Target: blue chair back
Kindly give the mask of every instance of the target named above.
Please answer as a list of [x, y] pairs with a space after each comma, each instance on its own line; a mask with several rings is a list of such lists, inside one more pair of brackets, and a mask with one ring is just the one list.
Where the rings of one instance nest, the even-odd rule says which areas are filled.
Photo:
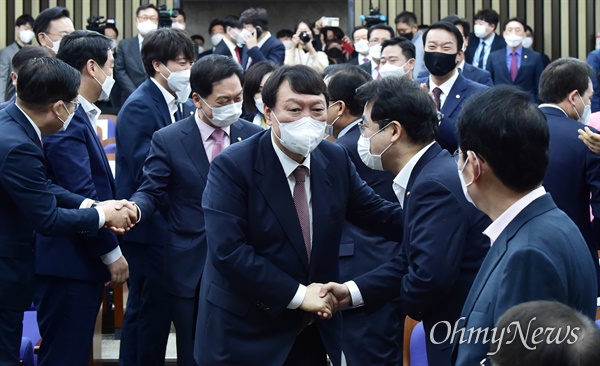
[[428, 366], [428, 362], [426, 348], [426, 336], [422, 321], [415, 326], [412, 332], [410, 340], [410, 366]]

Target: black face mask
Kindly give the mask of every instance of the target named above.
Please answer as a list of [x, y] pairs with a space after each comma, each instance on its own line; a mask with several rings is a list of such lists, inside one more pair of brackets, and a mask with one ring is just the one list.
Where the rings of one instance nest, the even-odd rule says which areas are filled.
[[330, 58], [334, 59], [338, 59], [343, 57], [343, 55], [342, 51], [336, 48], [332, 48], [328, 50], [327, 49], [326, 53]]
[[408, 40], [412, 40], [412, 39], [414, 36], [415, 35], [411, 32], [407, 33], [404, 33], [406, 34], [400, 33], [399, 36], [406, 38]]
[[426, 67], [431, 74], [435, 76], [443, 76], [449, 73], [456, 67], [457, 63], [456, 61], [457, 53], [452, 54], [448, 54], [439, 52], [424, 52], [424, 62]]

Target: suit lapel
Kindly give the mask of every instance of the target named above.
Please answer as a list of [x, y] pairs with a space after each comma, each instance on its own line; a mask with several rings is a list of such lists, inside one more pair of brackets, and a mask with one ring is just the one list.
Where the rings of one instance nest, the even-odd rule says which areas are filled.
[[530, 64], [530, 59], [531, 55], [529, 51], [526, 48], [522, 47], [521, 52], [521, 63], [516, 76], [514, 83], [518, 83], [521, 79], [527, 77]]
[[184, 125], [182, 129], [183, 137], [181, 141], [183, 146], [201, 177], [206, 182], [210, 164], [208, 160], [200, 132], [196, 124], [194, 116], [191, 116], [177, 123]]
[[91, 139], [95, 142], [93, 142], [98, 150], [97, 152], [102, 160], [105, 168], [105, 173], [109, 178], [110, 183], [113, 196], [116, 194], [116, 189], [111, 169], [108, 160], [96, 131], [95, 132], [93, 128], [91, 122], [82, 107], [75, 112], [80, 114], [85, 122], [85, 123], [88, 130], [91, 134]]
[[310, 273], [311, 277], [316, 267], [314, 258], [321, 258], [320, 252], [325, 248], [322, 247], [329, 244], [324, 236], [327, 231], [327, 225], [329, 225], [330, 211], [331, 206], [328, 201], [333, 195], [331, 191], [331, 185], [327, 169], [329, 161], [321, 152], [317, 147], [311, 154], [310, 170], [311, 192], [312, 214], [312, 229], [313, 237], [312, 241]]
[[169, 112], [169, 109], [166, 102], [164, 97], [160, 90], [149, 77], [145, 82], [147, 86], [151, 96], [154, 101], [157, 108], [162, 116], [162, 123], [163, 121], [161, 128], [171, 124], [171, 116]]
[[143, 74], [145, 74], [145, 72], [139, 44], [139, 39], [136, 35], [135, 40], [135, 42], [133, 42], [134, 48], [133, 46], [132, 52], [132, 56], [134, 60], [136, 60], [135, 64], [139, 71]]
[[459, 74], [457, 78], [447, 96], [443, 106], [440, 112], [449, 117], [453, 112], [461, 103], [464, 99], [464, 95], [463, 93], [467, 88], [467, 84], [465, 80], [464, 76]]
[[249, 59], [248, 50], [246, 46], [244, 45], [241, 50], [241, 65], [244, 71], [248, 68], [247, 67]]
[[15, 104], [12, 104], [5, 108], [6, 111], [17, 123], [23, 127], [27, 134], [34, 143], [43, 151], [41, 141], [36, 132], [34, 128], [31, 124], [27, 118]]
[[418, 161], [415, 165], [412, 171], [406, 188], [404, 200], [403, 207], [407, 207], [407, 203], [410, 196], [410, 192], [415, 181], [418, 176], [423, 168], [427, 163], [438, 155], [442, 151], [441, 147], [436, 141], [423, 155]]

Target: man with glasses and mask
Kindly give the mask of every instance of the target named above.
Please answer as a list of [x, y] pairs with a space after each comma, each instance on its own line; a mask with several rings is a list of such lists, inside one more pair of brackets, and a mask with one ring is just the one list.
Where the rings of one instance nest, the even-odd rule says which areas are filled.
[[[161, 28], [145, 37], [141, 53], [145, 70], [148, 77], [127, 100], [117, 117], [116, 136], [116, 177], [117, 197], [127, 199], [133, 195], [142, 183], [142, 168], [149, 151], [153, 132], [193, 114], [194, 110], [182, 103], [188, 101], [191, 92], [190, 81], [190, 70], [196, 54], [195, 44], [184, 31], [172, 28]], [[129, 233], [123, 238], [122, 249], [129, 262], [130, 267], [129, 294], [122, 332], [120, 360], [125, 365], [146, 365], [163, 364], [171, 321], [169, 298], [163, 282], [165, 246], [168, 241], [167, 224], [162, 214], [150, 213], [140, 225], [140, 229]]]
[[[75, 237], [89, 239], [90, 250], [102, 251], [101, 246], [94, 241], [103, 226], [114, 227], [117, 232], [122, 233], [129, 229], [135, 220], [134, 212], [122, 207], [124, 203], [113, 201], [100, 203], [84, 196], [72, 193], [50, 182], [46, 175], [45, 159], [42, 148], [42, 136], [66, 130], [80, 105], [76, 100], [81, 77], [79, 72], [59, 59], [48, 57], [33, 58], [19, 69], [17, 100], [0, 112], [0, 204], [0, 276], [3, 280], [0, 289], [0, 360], [0, 365], [17, 365], [19, 361], [19, 345], [21, 341], [23, 312], [31, 307], [34, 290], [34, 232], [45, 235], [71, 235]], [[68, 261], [67, 268], [72, 264]]]
[[242, 69], [232, 58], [221, 55], [209, 55], [196, 62], [191, 70], [191, 84], [196, 112], [191, 116], [154, 133], [149, 153], [144, 165], [144, 173], [141, 186], [131, 198], [138, 205], [141, 222], [150, 217], [162, 206], [168, 206], [168, 227], [169, 235], [165, 250], [166, 265], [165, 276], [177, 338], [177, 365], [196, 365], [193, 356], [193, 347], [196, 292], [206, 260], [206, 234], [202, 206], [202, 197], [211, 162], [222, 150], [259, 132], [262, 128], [239, 118], [242, 111]]
[[[472, 98], [463, 109], [457, 123], [459, 146], [457, 168], [465, 197], [488, 216], [494, 222], [485, 229], [486, 243], [490, 249], [473, 283], [461, 314], [462, 320], [457, 323], [452, 356], [453, 364], [459, 366], [477, 365], [490, 351], [493, 328], [504, 313], [513, 306], [529, 301], [542, 300], [558, 301], [582, 313], [593, 321], [596, 316], [597, 284], [596, 272], [586, 244], [577, 227], [564, 212], [559, 209], [542, 185], [546, 183], [545, 173], [551, 156], [552, 133], [544, 115], [530, 100], [529, 94], [511, 86], [497, 86]], [[533, 323], [531, 330], [522, 328], [523, 334], [531, 332], [541, 339]], [[515, 333], [505, 334], [504, 338], [522, 342]], [[477, 329], [487, 332], [474, 338]], [[569, 176], [569, 171], [561, 171], [563, 179]], [[493, 336], [497, 339], [502, 335], [497, 333]]]
[[403, 236], [400, 253], [378, 267], [343, 284], [331, 283], [323, 286], [323, 293], [330, 291], [336, 296], [342, 308], [346, 305], [376, 308], [397, 300], [405, 314], [423, 322], [427, 337], [427, 357], [431, 365], [450, 365], [450, 343], [444, 327], [433, 326], [442, 320], [453, 324], [457, 320], [471, 285], [484, 258], [489, 246], [481, 232], [489, 224], [489, 220], [464, 198], [453, 157], [435, 141], [438, 125], [438, 115], [429, 94], [408, 78], [386, 78], [367, 84], [359, 89], [357, 98], [366, 102], [358, 147], [359, 154], [363, 162], [372, 169], [390, 171], [394, 174], [393, 189], [403, 209]]
[[[266, 121], [272, 127], [227, 148], [212, 161], [202, 201], [205, 221], [208, 253], [200, 288], [195, 344], [195, 356], [199, 365], [233, 364], [326, 366], [328, 353], [334, 366], [341, 365], [341, 316], [330, 318], [336, 307], [335, 298], [329, 295], [319, 297], [320, 283], [338, 280], [339, 246], [344, 219], [394, 240], [401, 240], [401, 212], [399, 205], [383, 200], [361, 180], [343, 148], [323, 140], [327, 116], [328, 95], [327, 88], [319, 74], [305, 65], [281, 66], [270, 76], [262, 90]], [[320, 320], [312, 313], [319, 313], [327, 320]]]
[[65, 36], [73, 32], [74, 28], [72, 21], [69, 17], [70, 15], [69, 11], [63, 7], [58, 6], [43, 10], [36, 18], [34, 23], [33, 30], [38, 44], [49, 49], [53, 56], [56, 56], [59, 50], [61, 40]]

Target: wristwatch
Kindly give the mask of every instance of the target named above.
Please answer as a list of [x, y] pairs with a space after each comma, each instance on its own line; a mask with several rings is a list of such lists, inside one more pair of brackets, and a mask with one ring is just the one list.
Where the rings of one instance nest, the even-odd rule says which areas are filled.
[[95, 208], [100, 202], [97, 200], [96, 200], [91, 204], [90, 208]]

